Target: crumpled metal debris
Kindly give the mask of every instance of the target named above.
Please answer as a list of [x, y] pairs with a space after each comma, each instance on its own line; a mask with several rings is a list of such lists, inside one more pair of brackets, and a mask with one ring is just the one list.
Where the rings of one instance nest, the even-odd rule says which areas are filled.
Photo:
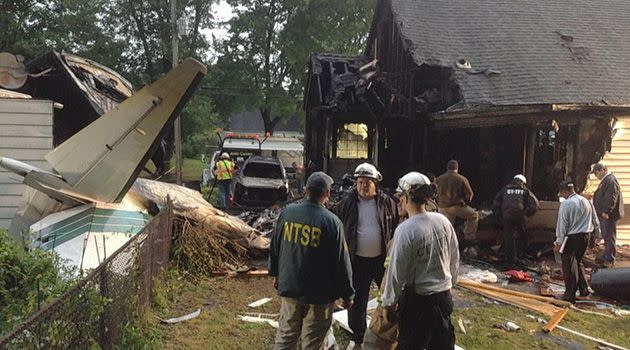
[[254, 211], [246, 211], [238, 215], [238, 218], [245, 222], [250, 226], [256, 230], [260, 232], [265, 236], [271, 233], [276, 222], [280, 214], [282, 208], [278, 207], [266, 209], [260, 212]]

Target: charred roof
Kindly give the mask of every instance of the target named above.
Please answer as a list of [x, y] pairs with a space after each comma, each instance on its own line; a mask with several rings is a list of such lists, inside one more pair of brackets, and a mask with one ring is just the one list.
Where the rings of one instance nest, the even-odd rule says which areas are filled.
[[[629, 106], [630, 102], [630, 38], [627, 34], [630, 15], [630, 2], [621, 0], [576, 0], [554, 1], [525, 0], [513, 1], [479, 0], [383, 0], [391, 9], [405, 46], [418, 66], [429, 65], [454, 69], [452, 78], [461, 90], [461, 101], [452, 109], [461, 109], [480, 106], [497, 106], [551, 104], [579, 104], [597, 106]], [[376, 12], [375, 25], [382, 14]], [[371, 39], [367, 52], [374, 43]]]

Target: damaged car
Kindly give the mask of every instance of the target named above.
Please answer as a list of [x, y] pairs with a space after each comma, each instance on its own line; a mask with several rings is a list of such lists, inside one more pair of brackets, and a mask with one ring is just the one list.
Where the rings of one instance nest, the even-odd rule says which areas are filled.
[[244, 162], [234, 179], [234, 202], [240, 206], [255, 207], [264, 207], [273, 205], [277, 203], [286, 201], [288, 196], [288, 180], [285, 169], [280, 159], [272, 157], [252, 156]]

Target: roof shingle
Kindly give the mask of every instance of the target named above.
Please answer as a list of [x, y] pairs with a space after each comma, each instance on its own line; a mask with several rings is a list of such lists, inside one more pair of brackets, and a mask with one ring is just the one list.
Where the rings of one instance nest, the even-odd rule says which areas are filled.
[[[455, 72], [455, 80], [461, 89], [464, 106], [551, 104], [576, 104], [621, 106], [630, 105], [630, 1], [626, 0], [411, 0], [391, 0], [393, 13], [404, 38], [411, 45], [410, 50], [414, 61], [419, 65], [425, 64], [452, 67]], [[461, 59], [470, 62], [472, 69], [456, 68], [456, 61]]]

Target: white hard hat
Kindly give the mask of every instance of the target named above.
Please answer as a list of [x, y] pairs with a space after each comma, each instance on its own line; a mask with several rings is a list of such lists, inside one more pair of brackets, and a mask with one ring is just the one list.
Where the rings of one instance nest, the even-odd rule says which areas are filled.
[[426, 185], [430, 185], [431, 183], [428, 177], [418, 172], [410, 172], [399, 179], [398, 183], [398, 187], [395, 192], [408, 192], [413, 186]]
[[382, 180], [382, 176], [380, 172], [378, 171], [374, 165], [367, 163], [363, 163], [359, 165], [358, 165], [356, 169], [355, 168], [354, 176], [355, 178], [362, 177], [366, 177], [371, 178], [377, 181], [381, 181]]
[[516, 179], [524, 183], [525, 185], [527, 182], [527, 180], [525, 176], [521, 174], [519, 174], [514, 176], [514, 179]]
[[229, 159], [230, 157], [228, 153], [227, 152], [223, 152], [220, 156], [220, 159]]

